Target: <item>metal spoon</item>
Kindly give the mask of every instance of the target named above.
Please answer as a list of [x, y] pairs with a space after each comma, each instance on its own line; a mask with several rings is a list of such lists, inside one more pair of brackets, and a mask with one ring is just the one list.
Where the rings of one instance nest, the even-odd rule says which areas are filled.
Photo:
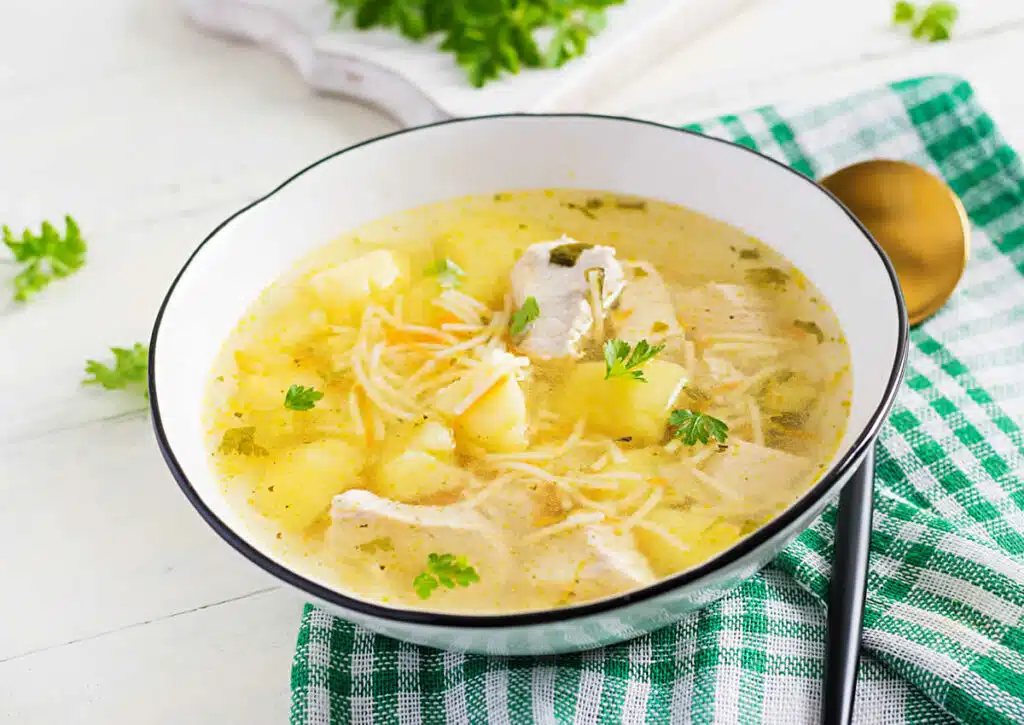
[[[937, 312], [951, 295], [963, 273], [969, 253], [969, 221], [959, 197], [939, 179], [920, 168], [902, 161], [872, 160], [846, 167], [820, 181], [861, 221], [893, 262], [907, 306], [910, 325], [918, 324]], [[821, 722], [825, 725], [848, 725], [853, 716], [868, 571], [873, 505], [874, 452], [870, 452], [841, 493], [836, 525], [833, 567], [830, 587]]]

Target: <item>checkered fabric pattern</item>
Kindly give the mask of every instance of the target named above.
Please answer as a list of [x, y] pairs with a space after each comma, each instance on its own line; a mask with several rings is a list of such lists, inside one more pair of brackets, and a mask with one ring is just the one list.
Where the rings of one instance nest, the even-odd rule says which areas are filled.
[[[876, 512], [856, 722], [869, 724], [1024, 723], [1024, 486], [1021, 479], [1024, 442], [1018, 423], [1024, 416], [1024, 169], [976, 102], [969, 84], [946, 76], [909, 80], [824, 106], [785, 105], [727, 116], [691, 128], [754, 148], [816, 178], [858, 160], [881, 157], [906, 159], [941, 175], [961, 197], [973, 223], [972, 258], [957, 294], [937, 316], [912, 332], [908, 377], [877, 447]], [[629, 643], [585, 653], [533, 659], [477, 656], [431, 650], [380, 637], [307, 605], [292, 670], [292, 724], [341, 723], [814, 723], [817, 718], [822, 678], [826, 596], [834, 536], [835, 509], [830, 509], [764, 570], [729, 595], [675, 625]]]

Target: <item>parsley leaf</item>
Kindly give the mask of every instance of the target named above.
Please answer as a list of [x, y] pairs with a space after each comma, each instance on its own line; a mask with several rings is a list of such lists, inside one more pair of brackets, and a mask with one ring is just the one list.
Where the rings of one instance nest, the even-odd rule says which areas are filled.
[[825, 335], [819, 325], [812, 321], [794, 320], [794, 327], [814, 336], [817, 340], [819, 344], [825, 341]]
[[26, 228], [20, 239], [16, 238], [8, 226], [2, 226], [3, 242], [12, 252], [16, 262], [25, 266], [14, 278], [15, 299], [23, 302], [46, 287], [53, 279], [66, 277], [81, 267], [85, 263], [86, 244], [76, 223], [70, 216], [65, 216], [65, 236], [61, 236], [50, 222], [44, 220], [39, 237]]
[[87, 360], [85, 370], [87, 377], [83, 380], [83, 384], [98, 384], [108, 390], [123, 389], [130, 389], [140, 392], [148, 399], [148, 346], [137, 342], [131, 349], [114, 347], [110, 349], [114, 356], [114, 366], [112, 367], [94, 360]]
[[457, 586], [466, 587], [480, 579], [475, 569], [469, 565], [465, 557], [458, 557], [449, 553], [443, 554], [431, 553], [428, 557], [426, 570], [415, 577], [413, 586], [418, 596], [422, 599], [427, 599], [440, 585], [453, 590]]
[[307, 411], [315, 407], [316, 402], [323, 398], [324, 394], [311, 387], [305, 387], [293, 384], [287, 390], [284, 403], [284, 407], [290, 410], [297, 411]]
[[676, 409], [670, 414], [669, 425], [674, 428], [673, 437], [680, 438], [685, 445], [707, 444], [712, 437], [720, 443], [725, 443], [728, 436], [728, 426], [721, 420], [706, 414], [686, 409]]
[[465, 271], [454, 262], [448, 258], [444, 258], [436, 261], [426, 268], [425, 274], [431, 276], [436, 276], [440, 285], [446, 288], [456, 288], [460, 286], [462, 282], [462, 278], [466, 276]]
[[779, 291], [784, 291], [790, 277], [785, 271], [772, 267], [758, 267], [745, 270], [746, 281], [750, 284], [763, 288], [772, 287]]
[[912, 38], [930, 42], [947, 41], [951, 36], [953, 27], [959, 16], [959, 8], [955, 3], [941, 0], [931, 3], [922, 9], [910, 2], [901, 1], [895, 4], [893, 11], [893, 24], [898, 25], [909, 25]]
[[910, 23], [913, 19], [916, 11], [914, 4], [904, 0], [900, 0], [894, 4], [893, 13], [893, 23], [897, 25]]
[[519, 335], [523, 333], [531, 323], [539, 317], [540, 313], [539, 306], [535, 298], [531, 296], [526, 299], [521, 307], [512, 314], [510, 322], [510, 333], [513, 335]]
[[606, 341], [603, 348], [606, 365], [606, 371], [605, 380], [621, 377], [647, 383], [640, 367], [650, 360], [663, 349], [666, 345], [651, 345], [644, 339], [639, 340], [631, 350], [631, 346], [623, 340], [615, 339]]
[[[518, 0], [511, 2], [489, 0], [331, 0], [337, 20], [350, 16], [356, 28], [364, 30], [376, 27], [392, 28], [410, 40], [421, 41], [433, 35], [440, 35], [440, 50], [452, 53], [473, 86], [479, 87], [506, 74], [517, 74], [522, 68], [558, 67], [584, 53], [590, 38], [602, 31], [605, 25], [605, 8], [621, 4], [626, 0]], [[543, 50], [541, 42], [547, 38]]]
[[394, 546], [391, 537], [379, 537], [356, 546], [362, 552], [371, 555], [379, 551], [386, 552], [390, 552], [394, 550]]

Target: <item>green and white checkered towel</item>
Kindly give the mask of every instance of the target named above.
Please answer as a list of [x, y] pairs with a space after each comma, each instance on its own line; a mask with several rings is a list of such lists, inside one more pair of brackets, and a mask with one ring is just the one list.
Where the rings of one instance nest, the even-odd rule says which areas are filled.
[[[951, 77], [932, 77], [903, 82], [820, 107], [791, 105], [763, 108], [691, 127], [758, 149], [815, 178], [858, 160], [881, 157], [905, 159], [941, 174], [961, 197], [974, 225], [972, 258], [956, 296], [935, 318], [913, 331], [907, 380], [877, 448], [876, 511], [856, 721], [860, 723], [1024, 723], [1024, 438], [1017, 423], [1024, 415], [1024, 167], [976, 102], [969, 84]], [[380, 637], [307, 605], [292, 670], [292, 724], [341, 723], [815, 723], [822, 680], [826, 598], [833, 545], [834, 508], [829, 510], [770, 566], [728, 596], [678, 624], [628, 643], [586, 653], [553, 657], [512, 659], [441, 652]]]

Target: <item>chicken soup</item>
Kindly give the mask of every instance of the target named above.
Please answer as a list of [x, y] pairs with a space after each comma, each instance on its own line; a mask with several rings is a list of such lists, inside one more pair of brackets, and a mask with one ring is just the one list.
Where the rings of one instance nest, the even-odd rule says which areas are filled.
[[820, 293], [781, 255], [735, 228], [667, 203], [578, 190], [531, 190], [456, 199], [410, 210], [352, 231], [312, 255], [266, 290], [234, 331], [212, 373], [206, 413], [211, 455], [230, 497], [293, 567], [355, 596], [389, 605], [452, 612], [500, 613], [568, 605], [629, 591], [699, 564], [731, 546], [796, 501], [828, 467], [844, 432], [851, 394], [850, 355], [835, 317]]

